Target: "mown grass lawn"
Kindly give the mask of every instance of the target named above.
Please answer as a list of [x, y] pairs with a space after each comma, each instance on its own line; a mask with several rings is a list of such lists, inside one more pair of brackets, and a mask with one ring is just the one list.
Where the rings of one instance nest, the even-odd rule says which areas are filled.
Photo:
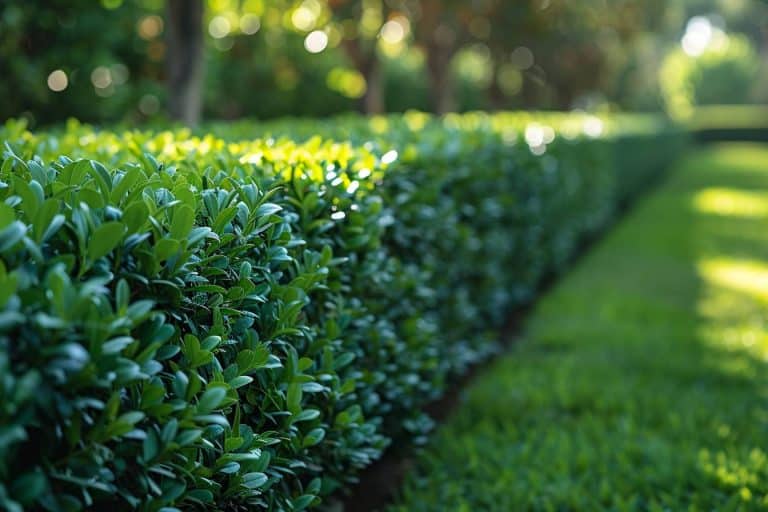
[[768, 146], [729, 145], [700, 150], [676, 166], [666, 183], [644, 201], [551, 292], [543, 298], [529, 320], [523, 340], [469, 388], [462, 405], [425, 450], [391, 511], [644, 510], [768, 510]]

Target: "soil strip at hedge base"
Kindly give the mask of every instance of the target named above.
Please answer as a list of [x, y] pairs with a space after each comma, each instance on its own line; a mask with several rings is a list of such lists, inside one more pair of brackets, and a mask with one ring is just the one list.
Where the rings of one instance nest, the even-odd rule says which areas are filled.
[[[352, 493], [330, 502], [339, 505], [344, 512], [369, 512], [381, 509], [390, 503], [395, 493], [403, 483], [409, 470], [413, 469], [414, 463], [413, 443], [408, 443], [405, 447], [389, 448], [383, 457], [366, 468], [359, 476], [359, 483], [354, 486]], [[439, 399], [426, 406], [423, 411], [439, 426], [460, 407], [462, 392], [470, 386], [478, 376], [492, 364], [492, 359], [472, 367], [468, 373], [456, 379], [455, 384]], [[500, 335], [500, 342], [504, 351], [508, 350], [518, 338], [526, 315], [535, 306], [535, 302], [514, 312]], [[542, 288], [546, 291], [556, 280], [550, 276]], [[579, 254], [583, 254], [583, 249]]]

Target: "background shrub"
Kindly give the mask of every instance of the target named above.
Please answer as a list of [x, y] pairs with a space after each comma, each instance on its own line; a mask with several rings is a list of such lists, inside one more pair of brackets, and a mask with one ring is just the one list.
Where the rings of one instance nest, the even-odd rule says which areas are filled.
[[747, 38], [741, 35], [716, 33], [718, 40], [709, 46], [699, 55], [688, 55], [681, 49], [674, 50], [665, 58], [660, 71], [660, 83], [665, 102], [670, 113], [678, 117], [685, 117], [691, 114], [695, 106], [719, 104], [740, 104], [749, 103], [756, 91], [755, 83], [759, 70], [759, 60], [753, 47]]

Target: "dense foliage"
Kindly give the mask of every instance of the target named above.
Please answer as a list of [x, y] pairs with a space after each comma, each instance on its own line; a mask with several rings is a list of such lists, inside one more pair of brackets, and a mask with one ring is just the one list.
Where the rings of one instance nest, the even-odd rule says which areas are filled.
[[152, 511], [196, 508], [302, 510], [346, 485], [394, 439], [421, 440], [431, 424], [418, 408], [442, 393], [450, 379], [496, 350], [495, 333], [506, 311], [531, 299], [544, 275], [561, 270], [583, 237], [594, 235], [614, 218], [617, 206], [655, 176], [680, 147], [681, 134], [654, 119], [518, 114], [448, 116], [444, 121], [413, 113], [403, 117], [340, 120], [328, 124], [321, 139], [316, 122], [210, 126], [213, 135], [196, 136], [187, 131], [100, 131], [74, 122], [54, 133], [32, 134], [19, 122], [8, 122], [0, 134], [4, 144], [0, 169], [0, 505], [6, 509], [77, 510], [88, 507]]
[[768, 249], [763, 212], [768, 211], [768, 152], [763, 146], [740, 144], [700, 150], [671, 171], [669, 180], [649, 197], [545, 297], [528, 320], [524, 340], [465, 390], [465, 400], [420, 455], [392, 512], [545, 510], [636, 511], [760, 511], [768, 507], [768, 435], [765, 412], [768, 338], [764, 321], [768, 297], [762, 284], [768, 270], [763, 258]]

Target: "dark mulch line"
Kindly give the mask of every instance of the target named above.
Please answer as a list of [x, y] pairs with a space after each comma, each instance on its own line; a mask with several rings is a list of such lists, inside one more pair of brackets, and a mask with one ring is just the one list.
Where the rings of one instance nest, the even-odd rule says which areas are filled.
[[[404, 482], [405, 476], [413, 466], [415, 460], [412, 446], [406, 446], [405, 449], [388, 449], [381, 458], [363, 470], [358, 477], [359, 481], [352, 489], [351, 494], [338, 498], [343, 512], [370, 512], [382, 509], [391, 502], [394, 495]], [[439, 399], [426, 405], [423, 410], [437, 425], [442, 423], [460, 406], [462, 393], [473, 381], [479, 375], [497, 359], [494, 357], [475, 365], [465, 374], [457, 379], [448, 391]], [[504, 353], [520, 335], [526, 314], [536, 303], [531, 303], [513, 313], [500, 334], [502, 349], [500, 354]]]

